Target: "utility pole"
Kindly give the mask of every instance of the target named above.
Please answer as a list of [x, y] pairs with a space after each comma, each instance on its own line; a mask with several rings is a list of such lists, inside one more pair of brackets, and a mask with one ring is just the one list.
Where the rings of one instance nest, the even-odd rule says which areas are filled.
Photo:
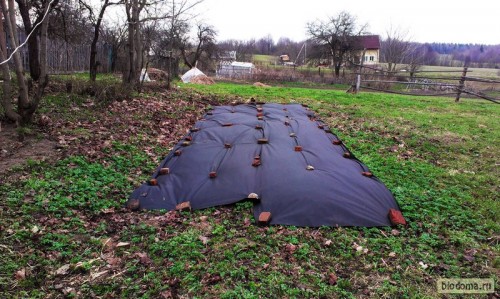
[[304, 50], [304, 60], [303, 64], [305, 65], [307, 60], [307, 42], [304, 42], [305, 47]]

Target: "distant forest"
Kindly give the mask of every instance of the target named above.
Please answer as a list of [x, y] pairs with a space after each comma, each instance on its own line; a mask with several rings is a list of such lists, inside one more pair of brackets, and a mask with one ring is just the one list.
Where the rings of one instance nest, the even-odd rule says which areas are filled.
[[472, 65], [477, 67], [500, 68], [500, 45], [489, 45], [467, 44], [437, 43], [427, 43], [422, 44], [442, 57], [450, 57], [447, 59], [438, 59], [436, 62], [437, 65], [445, 65], [453, 62], [454, 61], [464, 62], [467, 56], [470, 57]]
[[[448, 66], [462, 66], [467, 56], [471, 59], [471, 67], [492, 68], [500, 68], [500, 45], [461, 44], [453, 43], [414, 43], [416, 47], [422, 54], [425, 58], [425, 65]], [[308, 50], [311, 55], [314, 53], [312, 43], [307, 41], [296, 42], [286, 37], [283, 37], [275, 41], [269, 36], [258, 39], [253, 39], [245, 41], [235, 40], [229, 40], [218, 42], [219, 50], [226, 51], [235, 50], [237, 53], [237, 60], [244, 61], [251, 61], [251, 55], [268, 55], [277, 56], [285, 54], [289, 55], [292, 60], [303, 64], [304, 54], [303, 46], [305, 42], [308, 46], [305, 50], [307, 56]], [[381, 39], [381, 47], [384, 48], [384, 41]], [[308, 59], [314, 58], [308, 55]], [[300, 57], [297, 57], [300, 51]]]

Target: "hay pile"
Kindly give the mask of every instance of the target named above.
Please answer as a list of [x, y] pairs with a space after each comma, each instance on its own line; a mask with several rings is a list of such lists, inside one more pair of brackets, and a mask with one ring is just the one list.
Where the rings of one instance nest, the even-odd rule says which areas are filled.
[[168, 78], [168, 74], [164, 71], [159, 69], [153, 68], [148, 68], [147, 71], [148, 74], [150, 79], [156, 81], [166, 81]]
[[269, 87], [271, 86], [260, 82], [256, 82], [252, 85], [254, 86], [261, 87]]
[[215, 81], [207, 76], [205, 75], [198, 75], [190, 80], [190, 83], [206, 85], [210, 85], [215, 84]]

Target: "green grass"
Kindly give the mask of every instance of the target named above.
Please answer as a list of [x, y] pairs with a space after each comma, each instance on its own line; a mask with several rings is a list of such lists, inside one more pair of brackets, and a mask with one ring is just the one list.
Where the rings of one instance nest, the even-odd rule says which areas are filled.
[[[454, 67], [432, 66], [425, 66], [420, 70], [424, 72], [418, 75], [424, 76], [435, 77], [460, 77], [463, 67]], [[492, 68], [468, 68], [468, 76], [473, 77], [489, 78], [491, 79], [498, 80], [500, 77], [500, 70]], [[454, 73], [450, 73], [445, 71], [455, 71]], [[426, 73], [426, 71], [431, 71], [433, 72]]]
[[267, 65], [272, 64], [276, 64], [274, 63], [280, 59], [276, 56], [268, 55], [253, 55], [252, 58], [252, 62], [255, 64]]
[[[463, 99], [459, 104], [448, 98], [412, 97], [371, 93], [353, 95], [336, 90], [283, 87], [260, 88], [249, 85], [219, 83], [214, 85], [181, 85], [180, 91], [171, 94], [147, 95], [124, 115], [118, 114], [109, 107], [84, 107], [85, 101], [50, 96], [44, 104], [44, 113], [68, 121], [86, 124], [85, 130], [63, 126], [64, 134], [83, 138], [88, 143], [98, 142], [104, 126], [117, 139], [97, 158], [90, 153], [73, 154], [53, 164], [31, 162], [21, 170], [22, 180], [10, 172], [0, 190], [4, 200], [0, 202], [0, 249], [3, 258], [0, 267], [0, 297], [24, 297], [39, 298], [63, 296], [96, 297], [102, 296], [156, 298], [163, 296], [203, 298], [419, 298], [436, 298], [436, 280], [440, 277], [498, 277], [500, 270], [498, 179], [497, 158], [500, 154], [500, 124], [497, 119], [500, 106], [484, 101]], [[268, 102], [297, 102], [309, 104], [358, 157], [391, 189], [409, 223], [407, 227], [361, 228], [334, 228], [260, 227], [252, 225], [251, 202], [181, 214], [165, 211], [130, 213], [120, 209], [131, 190], [150, 175], [166, 151], [165, 147], [154, 144], [159, 136], [157, 122], [167, 120], [177, 132], [189, 127], [189, 123], [176, 123], [187, 118], [195, 120], [204, 104], [251, 98]], [[123, 139], [118, 139], [120, 132], [130, 127], [138, 131]], [[26, 279], [15, 279], [15, 273], [23, 268], [27, 270]], [[93, 131], [84, 120], [90, 116], [98, 131]], [[71, 265], [66, 274], [55, 274], [63, 265]], [[339, 278], [334, 286], [328, 282], [331, 272]], [[181, 102], [185, 109], [166, 107]], [[119, 242], [127, 243], [124, 247], [109, 246]], [[117, 121], [102, 122], [107, 116]], [[94, 276], [106, 270], [102, 277]]]
[[[57, 75], [52, 75], [51, 78], [55, 80], [70, 81], [88, 81], [89, 79], [89, 73], [87, 72], [82, 72], [80, 73], [65, 74]], [[116, 83], [121, 82], [120, 78], [115, 75], [116, 74], [102, 73], [98, 73], [96, 77], [96, 81], [99, 82], [103, 82]]]

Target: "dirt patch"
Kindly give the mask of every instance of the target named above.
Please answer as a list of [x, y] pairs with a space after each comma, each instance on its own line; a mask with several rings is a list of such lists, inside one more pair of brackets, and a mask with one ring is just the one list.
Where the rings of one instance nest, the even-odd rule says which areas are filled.
[[456, 133], [451, 132], [447, 131], [445, 131], [435, 135], [430, 139], [434, 142], [435, 142], [450, 146], [462, 143], [463, 142], [467, 141], [467, 138], [464, 137]]
[[19, 141], [15, 126], [14, 125], [3, 123], [1, 123], [0, 128], [0, 175], [6, 174], [11, 169], [17, 166], [21, 166], [29, 160], [44, 161], [53, 160], [61, 154], [57, 151], [55, 147], [56, 143], [44, 138], [26, 137], [24, 141]]

